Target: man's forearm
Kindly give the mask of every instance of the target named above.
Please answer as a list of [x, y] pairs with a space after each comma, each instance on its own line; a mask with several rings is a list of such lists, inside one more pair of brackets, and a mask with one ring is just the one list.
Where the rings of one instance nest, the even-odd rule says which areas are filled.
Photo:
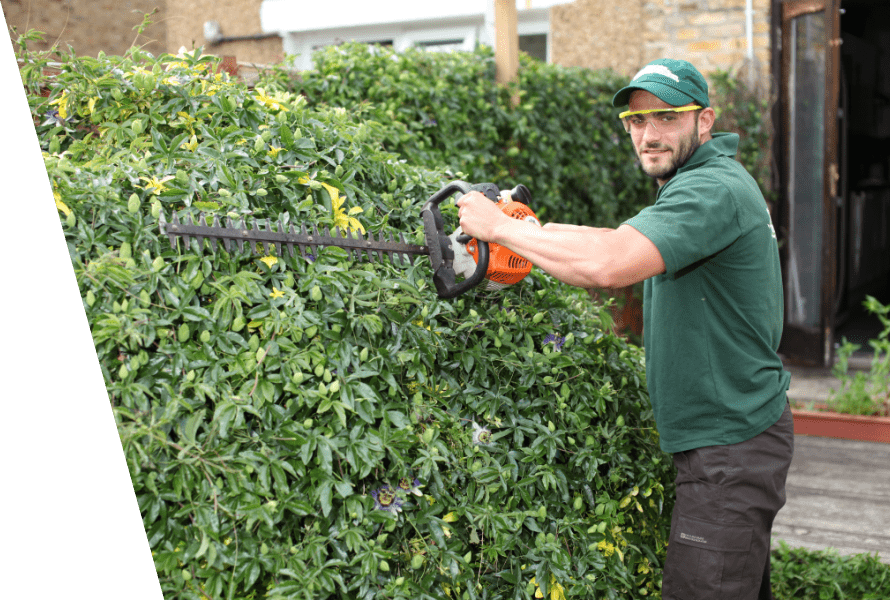
[[610, 270], [610, 250], [605, 236], [615, 230], [559, 224], [549, 224], [543, 227], [515, 219], [509, 219], [502, 222], [494, 233], [493, 242], [505, 246], [556, 278], [568, 284], [584, 288], [606, 288], [612, 286]]

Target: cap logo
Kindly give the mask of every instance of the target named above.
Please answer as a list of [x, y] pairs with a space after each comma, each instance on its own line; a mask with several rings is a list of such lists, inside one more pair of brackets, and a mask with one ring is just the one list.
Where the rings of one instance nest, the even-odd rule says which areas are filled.
[[674, 80], [674, 81], [679, 83], [679, 77], [672, 72], [666, 66], [660, 65], [647, 65], [634, 76], [633, 81], [634, 81], [647, 74], [657, 74]]

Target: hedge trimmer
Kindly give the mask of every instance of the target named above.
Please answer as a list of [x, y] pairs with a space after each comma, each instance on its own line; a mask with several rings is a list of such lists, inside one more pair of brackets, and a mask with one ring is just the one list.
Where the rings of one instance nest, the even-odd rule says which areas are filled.
[[[181, 222], [175, 212], [171, 223], [161, 219], [161, 233], [168, 236], [172, 246], [176, 248], [176, 237], [182, 237], [188, 249], [193, 238], [201, 249], [206, 238], [215, 252], [217, 248], [217, 240], [221, 240], [226, 250], [230, 252], [234, 241], [242, 251], [246, 242], [252, 250], [259, 243], [267, 252], [273, 244], [280, 256], [283, 248], [293, 255], [297, 246], [305, 259], [308, 252], [314, 255], [319, 247], [333, 246], [343, 248], [357, 259], [382, 260], [386, 254], [393, 263], [412, 262], [417, 255], [428, 255], [431, 262], [435, 287], [440, 298], [453, 298], [487, 280], [486, 289], [497, 289], [517, 283], [532, 270], [530, 262], [502, 246], [481, 241], [461, 233], [460, 227], [450, 235], [444, 234], [444, 221], [438, 205], [457, 192], [479, 191], [500, 206], [502, 211], [514, 218], [538, 222], [536, 216], [527, 205], [531, 198], [529, 190], [521, 184], [509, 191], [500, 191], [496, 185], [489, 183], [472, 185], [462, 181], [455, 181], [433, 194], [420, 211], [424, 226], [425, 245], [408, 244], [400, 233], [398, 242], [380, 233], [377, 240], [371, 232], [366, 237], [349, 229], [342, 233], [338, 226], [335, 235], [322, 235], [314, 223], [308, 231], [304, 223], [297, 232], [293, 224], [286, 226], [280, 219], [275, 232], [268, 218], [262, 230], [256, 221], [251, 228], [243, 221], [226, 220], [226, 226], [221, 226], [217, 216], [209, 225], [205, 215], [190, 223]], [[457, 283], [457, 274], [466, 278]]]

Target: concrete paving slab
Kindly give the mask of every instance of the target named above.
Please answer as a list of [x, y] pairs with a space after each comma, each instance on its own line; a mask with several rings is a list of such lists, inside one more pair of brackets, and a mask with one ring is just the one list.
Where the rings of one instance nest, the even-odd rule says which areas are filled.
[[882, 562], [890, 564], [890, 444], [832, 439], [799, 435], [795, 437], [795, 451], [786, 486], [787, 502], [776, 518], [773, 529], [773, 546], [778, 547], [778, 540], [783, 540], [790, 546], [816, 550], [834, 548], [842, 555], [865, 553], [877, 554]]

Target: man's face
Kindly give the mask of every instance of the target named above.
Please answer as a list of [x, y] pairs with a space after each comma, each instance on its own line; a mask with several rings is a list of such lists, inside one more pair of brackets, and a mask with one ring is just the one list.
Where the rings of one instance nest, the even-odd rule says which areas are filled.
[[[670, 133], [659, 132], [653, 125], [649, 124], [641, 132], [631, 128], [632, 142], [646, 174], [656, 179], [659, 185], [663, 185], [676, 174], [677, 169], [683, 166], [702, 143], [695, 110], [676, 114], [681, 120], [681, 127]], [[633, 111], [663, 108], [668, 109], [675, 108], [645, 90], [637, 90], [632, 93], [628, 108]]]

